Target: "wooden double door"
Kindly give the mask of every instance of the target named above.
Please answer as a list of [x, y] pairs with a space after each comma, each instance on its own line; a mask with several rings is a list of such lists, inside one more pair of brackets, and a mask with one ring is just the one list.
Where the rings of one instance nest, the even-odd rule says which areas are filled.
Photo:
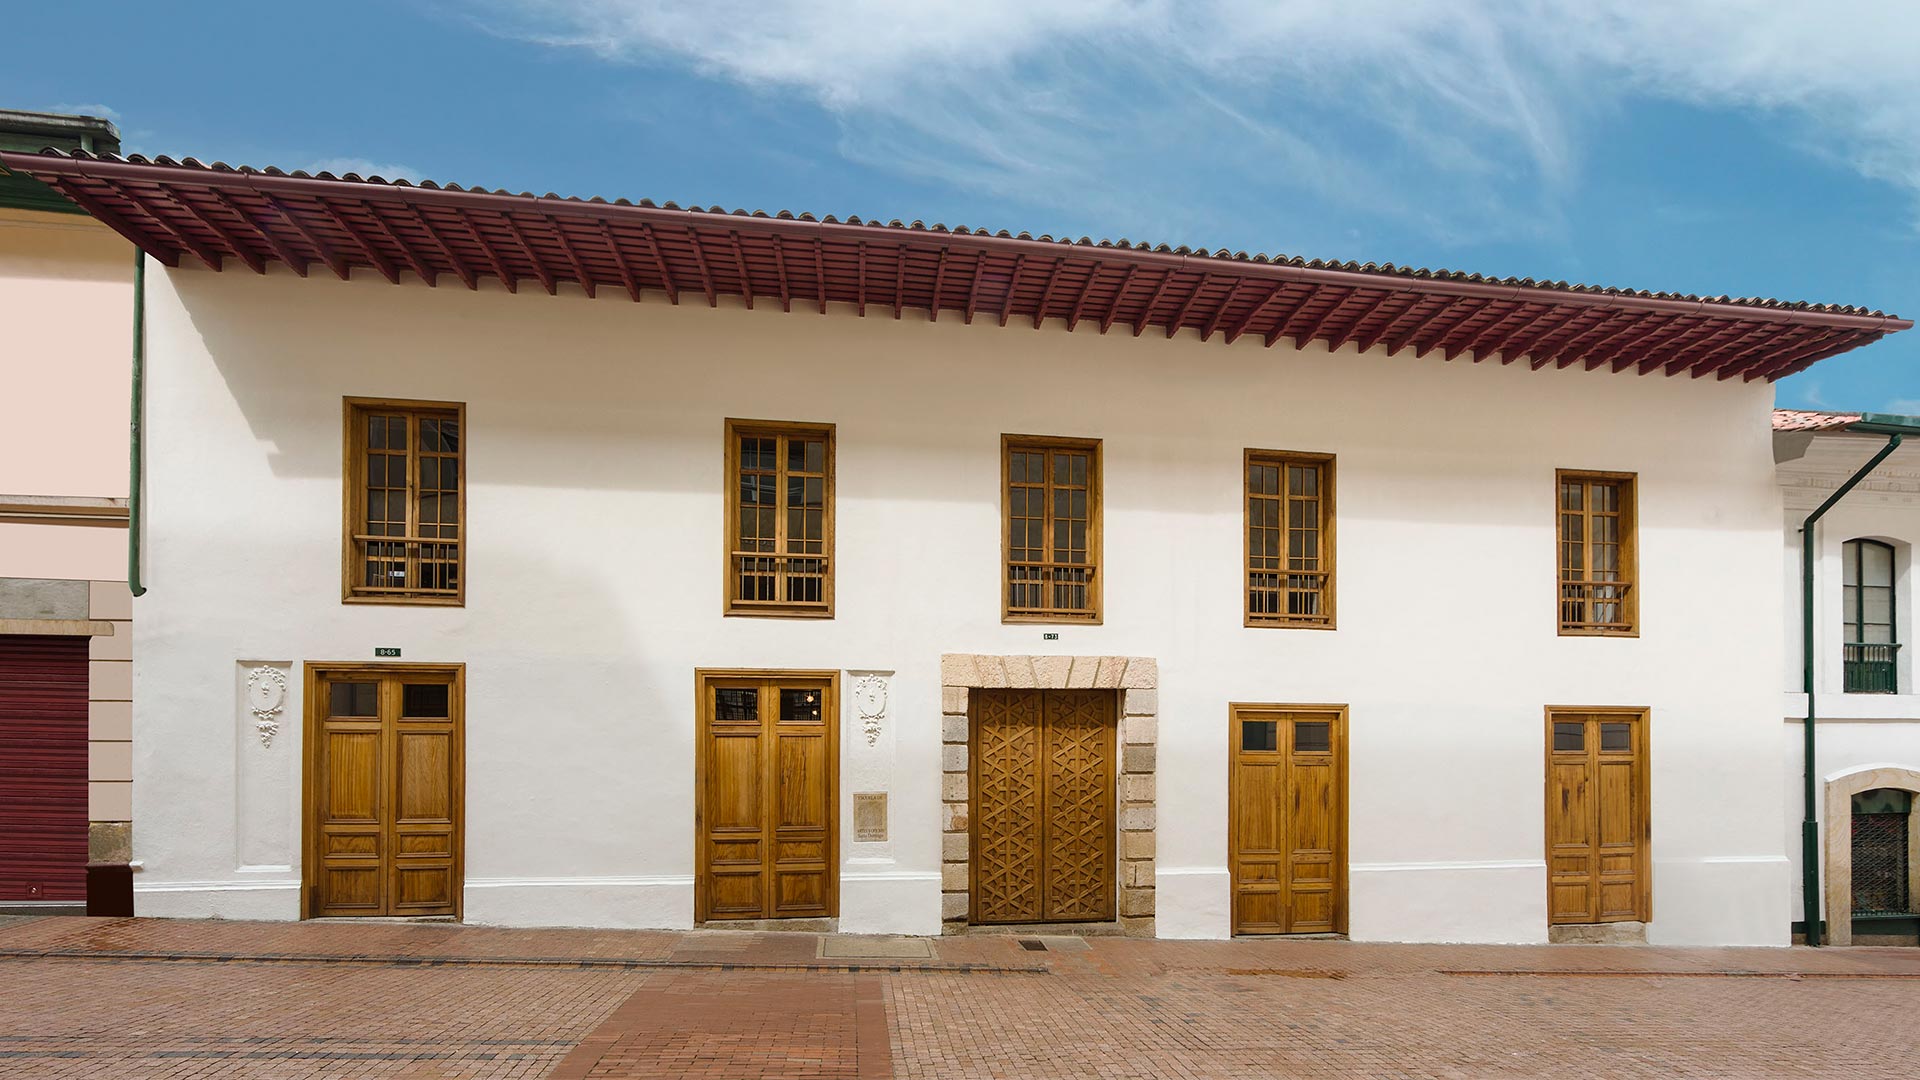
[[1298, 707], [1271, 705], [1234, 705], [1230, 715], [1230, 860], [1234, 934], [1344, 933], [1346, 929], [1346, 794], [1345, 709], [1340, 707]]
[[1639, 709], [1551, 709], [1547, 717], [1546, 826], [1550, 924], [1584, 924], [1621, 921], [1647, 921], [1650, 917], [1647, 713]]
[[975, 690], [970, 693], [971, 731], [970, 756], [971, 922], [978, 924], [1110, 921], [1114, 916], [1115, 848], [1115, 695], [1110, 691]]
[[462, 900], [462, 814], [464, 775], [463, 673], [460, 667], [372, 666], [308, 666], [304, 801], [306, 807], [303, 916], [460, 916]]
[[696, 757], [697, 921], [787, 918], [823, 918], [837, 915], [838, 706], [836, 673], [702, 672], [697, 677], [701, 708]]

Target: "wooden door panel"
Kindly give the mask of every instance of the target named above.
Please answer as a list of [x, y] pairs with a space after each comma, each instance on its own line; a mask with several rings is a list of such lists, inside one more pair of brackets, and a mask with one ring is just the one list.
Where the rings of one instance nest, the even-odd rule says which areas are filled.
[[737, 839], [723, 834], [750, 833], [757, 839], [762, 828], [764, 816], [760, 794], [763, 768], [760, 753], [761, 735], [756, 729], [749, 732], [715, 732], [709, 744], [709, 762], [707, 781], [706, 823], [715, 841]]
[[322, 775], [322, 823], [334, 826], [352, 824], [376, 825], [379, 821], [378, 793], [380, 788], [381, 734], [377, 727], [354, 729], [333, 723], [324, 737], [326, 748], [325, 769]]
[[1647, 895], [1645, 713], [1607, 712], [1549, 712], [1547, 730], [1548, 743], [1546, 829], [1550, 924], [1574, 924], [1647, 919]]
[[1092, 691], [1043, 694], [1043, 797], [1041, 806], [1043, 898], [1042, 921], [1103, 921], [1112, 919], [1114, 882], [1112, 818], [1114, 801], [1112, 777], [1113, 695]]
[[[375, 668], [339, 674], [314, 674], [311, 725], [307, 764], [310, 778], [308, 800], [309, 916], [458, 914], [460, 883], [460, 726], [457, 682], [442, 675], [426, 683]], [[402, 717], [407, 707], [438, 714], [422, 719]]]
[[396, 822], [450, 824], [452, 812], [451, 769], [452, 731], [402, 731], [397, 736], [398, 750]]
[[837, 819], [836, 738], [832, 679], [794, 676], [721, 678], [702, 676], [700, 831], [700, 898], [696, 915], [700, 920], [827, 917], [836, 913], [837, 850], [834, 834]]
[[1041, 921], [1043, 907], [1041, 894], [1042, 866], [1041, 696], [1039, 692], [975, 691], [970, 695], [974, 711], [972, 768], [973, 892], [973, 923], [1020, 923]]
[[1230, 718], [1230, 871], [1234, 898], [1233, 931], [1240, 934], [1326, 933], [1344, 931], [1345, 879], [1344, 714], [1338, 710], [1292, 711], [1276, 706], [1236, 707]]

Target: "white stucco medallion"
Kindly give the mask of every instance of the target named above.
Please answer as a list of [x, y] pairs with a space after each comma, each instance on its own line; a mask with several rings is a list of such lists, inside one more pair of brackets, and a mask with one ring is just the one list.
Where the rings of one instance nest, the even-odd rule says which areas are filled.
[[285, 706], [288, 686], [286, 673], [271, 666], [260, 666], [252, 669], [247, 676], [247, 705], [255, 720], [255, 727], [263, 747], [270, 748], [280, 729], [279, 715]]
[[882, 721], [886, 710], [888, 689], [885, 677], [878, 674], [865, 674], [854, 678], [850, 690], [851, 699], [860, 718], [864, 736], [869, 747], [876, 745], [881, 733]]

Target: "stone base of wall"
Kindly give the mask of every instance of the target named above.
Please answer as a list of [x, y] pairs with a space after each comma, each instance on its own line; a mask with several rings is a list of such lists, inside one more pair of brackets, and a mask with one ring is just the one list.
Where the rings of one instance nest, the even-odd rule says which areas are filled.
[[969, 846], [969, 692], [974, 689], [1108, 689], [1119, 692], [1116, 787], [1118, 836], [1117, 926], [1126, 936], [1155, 937], [1156, 785], [1158, 713], [1157, 662], [1150, 657], [1008, 656], [949, 654], [942, 657], [942, 829], [942, 932], [959, 934], [969, 929], [971, 867]]

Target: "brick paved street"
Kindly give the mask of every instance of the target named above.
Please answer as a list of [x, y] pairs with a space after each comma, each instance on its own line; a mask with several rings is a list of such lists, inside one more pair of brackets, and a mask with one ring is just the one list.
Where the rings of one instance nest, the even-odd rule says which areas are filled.
[[1642, 948], [1381, 946], [1327, 941], [1164, 942], [1049, 938], [1042, 952], [1003, 936], [896, 942], [790, 934], [508, 930], [431, 924], [279, 924], [51, 918], [0, 922], [0, 1077], [338, 1078], [597, 1077], [1524, 1077], [1574, 1075], [1614, 1077], [1911, 1076], [1920, 1048], [1920, 949], [1671, 950]]

